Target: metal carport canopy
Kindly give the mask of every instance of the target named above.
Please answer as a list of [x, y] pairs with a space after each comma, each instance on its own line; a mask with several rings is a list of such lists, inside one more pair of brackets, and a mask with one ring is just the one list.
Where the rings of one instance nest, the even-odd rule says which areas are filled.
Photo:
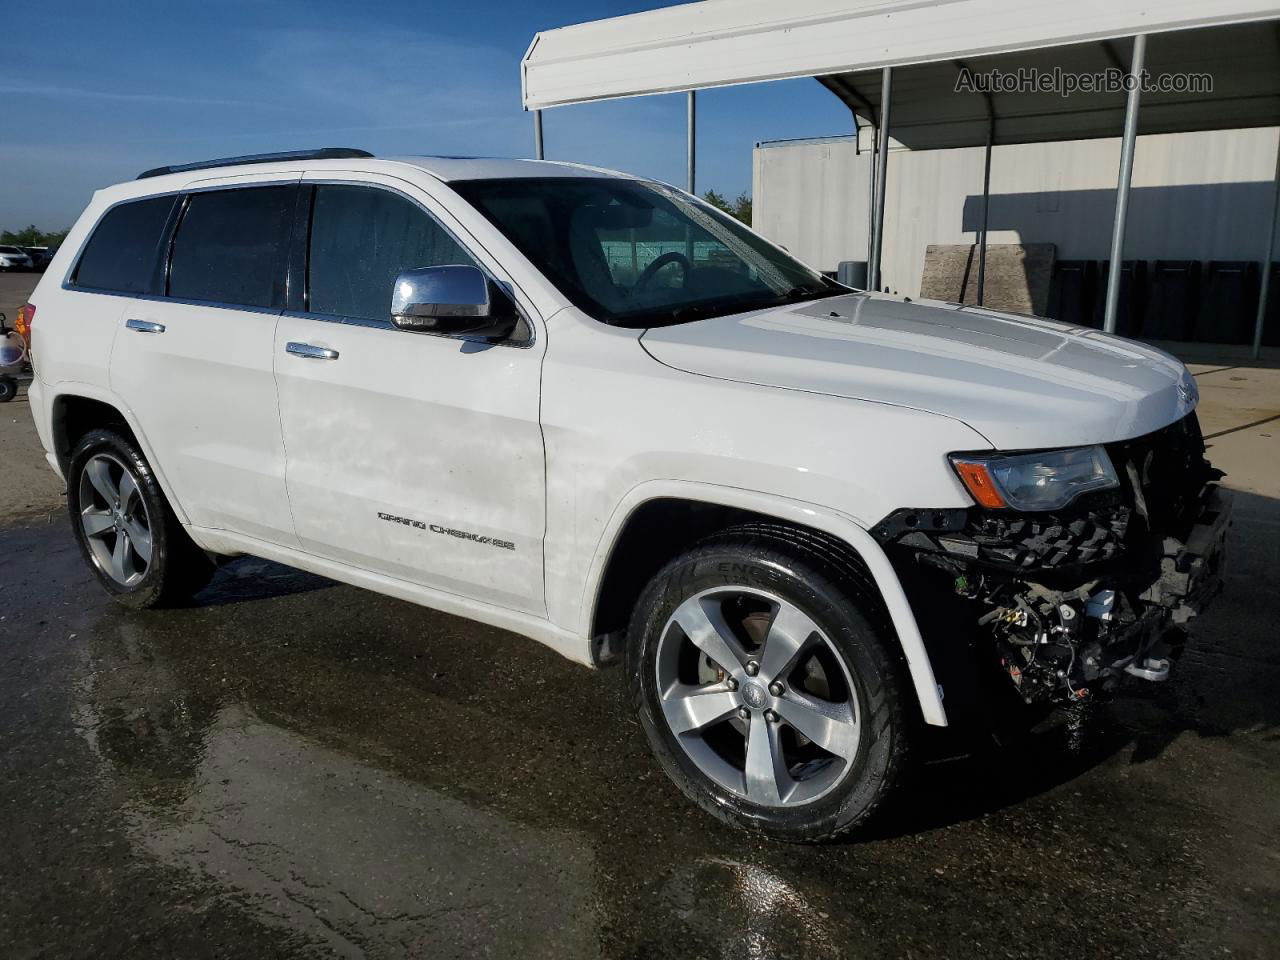
[[[954, 62], [1036, 50], [1017, 59], [1021, 65], [1094, 69], [1128, 65], [1127, 50], [1109, 51], [1103, 41], [1214, 26], [1272, 20], [1280, 16], [1274, 0], [844, 0], [707, 0], [536, 33], [522, 63], [523, 102], [527, 109], [796, 77], [875, 73], [881, 68], [936, 64], [948, 76], [945, 88], [925, 82], [923, 112], [934, 110], [936, 122], [953, 127], [955, 102], [976, 97], [938, 97], [954, 91]], [[1273, 78], [1280, 39], [1269, 23], [1265, 35], [1250, 30], [1251, 56], [1228, 43], [1216, 44], [1218, 55], [1205, 58], [1200, 38], [1191, 41], [1176, 69], [1212, 72], [1221, 95], [1210, 95], [1210, 101], [1230, 100], [1230, 126], [1274, 124], [1280, 116], [1280, 89], [1243, 71], [1269, 55]], [[1078, 123], [1081, 102], [1055, 95], [1035, 96], [1041, 121], [1024, 127], [1023, 139], [1057, 140], [1101, 135]], [[1204, 102], [1190, 115], [1168, 121], [1162, 128], [1182, 130], [1224, 126], [1221, 108]], [[940, 137], [929, 147], [985, 143], [985, 124], [961, 124], [971, 130]], [[1114, 136], [1123, 110], [1123, 95], [1106, 97], [1114, 112], [1093, 125]], [[895, 91], [894, 111], [912, 126], [928, 119], [897, 96], [910, 94], [900, 86]], [[866, 106], [835, 82], [827, 84], [865, 115]], [[1045, 48], [1090, 44], [1094, 53], [1061, 51]], [[858, 96], [872, 104], [875, 89], [863, 90], [854, 81]], [[904, 83], [911, 72], [894, 71]]]

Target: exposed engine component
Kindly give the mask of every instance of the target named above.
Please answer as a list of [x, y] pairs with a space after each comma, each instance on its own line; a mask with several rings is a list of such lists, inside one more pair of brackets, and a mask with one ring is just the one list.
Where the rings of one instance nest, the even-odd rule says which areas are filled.
[[1102, 563], [1096, 568], [1104, 574], [1072, 588], [1051, 587], [1037, 581], [988, 573], [965, 573], [955, 579], [956, 593], [987, 608], [978, 618], [978, 626], [990, 632], [1002, 667], [1026, 702], [1073, 701], [1089, 696], [1089, 690], [1108, 686], [1125, 675], [1156, 682], [1167, 679], [1171, 669], [1170, 641], [1179, 637], [1180, 629], [1221, 588], [1223, 546], [1231, 512], [1230, 495], [1214, 486], [1205, 490], [1200, 513], [1184, 541], [1167, 536], [1159, 541], [1158, 556], [1148, 558], [1151, 562], [1112, 572]]
[[1001, 664], [1025, 702], [1074, 701], [1089, 696], [1089, 691], [1136, 669], [1141, 678], [1158, 681], [1168, 678], [1169, 654], [1161, 645], [1167, 619], [1165, 608], [1147, 604], [1134, 604], [1114, 588], [1098, 580], [1071, 591], [1051, 590], [1040, 584], [1010, 581], [979, 593], [977, 600], [992, 607], [978, 619], [979, 626], [989, 629]]

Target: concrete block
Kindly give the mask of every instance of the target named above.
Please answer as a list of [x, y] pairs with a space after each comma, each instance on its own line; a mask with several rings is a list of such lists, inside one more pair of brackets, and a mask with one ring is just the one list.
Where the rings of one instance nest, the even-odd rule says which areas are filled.
[[[1056, 249], [1055, 244], [989, 244], [987, 248], [984, 306], [1013, 312], [1044, 315], [1047, 309]], [[948, 245], [931, 245], [927, 247], [921, 287], [921, 297], [970, 304], [977, 304], [979, 250], [976, 244]]]

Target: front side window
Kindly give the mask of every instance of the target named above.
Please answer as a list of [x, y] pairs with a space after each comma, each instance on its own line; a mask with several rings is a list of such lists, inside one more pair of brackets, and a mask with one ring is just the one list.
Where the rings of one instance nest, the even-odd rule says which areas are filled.
[[287, 255], [297, 188], [292, 185], [248, 187], [191, 194], [174, 240], [169, 273], [168, 295], [174, 298], [277, 310], [283, 309]]
[[394, 281], [401, 271], [422, 267], [452, 265], [474, 265], [474, 261], [430, 215], [408, 199], [390, 191], [370, 187], [322, 184], [316, 187], [313, 209], [308, 261], [308, 310], [313, 313], [385, 321], [389, 320]]
[[176, 197], [164, 196], [123, 203], [111, 208], [98, 224], [83, 251], [72, 280], [74, 286], [115, 292], [145, 294], [158, 293], [158, 258], [163, 237]]
[[614, 178], [563, 178], [457, 181], [450, 185], [499, 229], [572, 302], [597, 319], [622, 326], [657, 326], [834, 295], [848, 291], [773, 247], [729, 217], [676, 191], [658, 184]]

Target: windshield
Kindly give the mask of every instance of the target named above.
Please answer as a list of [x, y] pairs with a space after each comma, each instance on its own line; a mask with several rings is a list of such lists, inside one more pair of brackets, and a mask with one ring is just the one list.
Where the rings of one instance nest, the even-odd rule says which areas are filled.
[[573, 303], [597, 319], [620, 326], [641, 327], [665, 325], [839, 294], [848, 291], [763, 241], [731, 217], [662, 185], [621, 179], [591, 177], [474, 180], [449, 184], [498, 228]]

